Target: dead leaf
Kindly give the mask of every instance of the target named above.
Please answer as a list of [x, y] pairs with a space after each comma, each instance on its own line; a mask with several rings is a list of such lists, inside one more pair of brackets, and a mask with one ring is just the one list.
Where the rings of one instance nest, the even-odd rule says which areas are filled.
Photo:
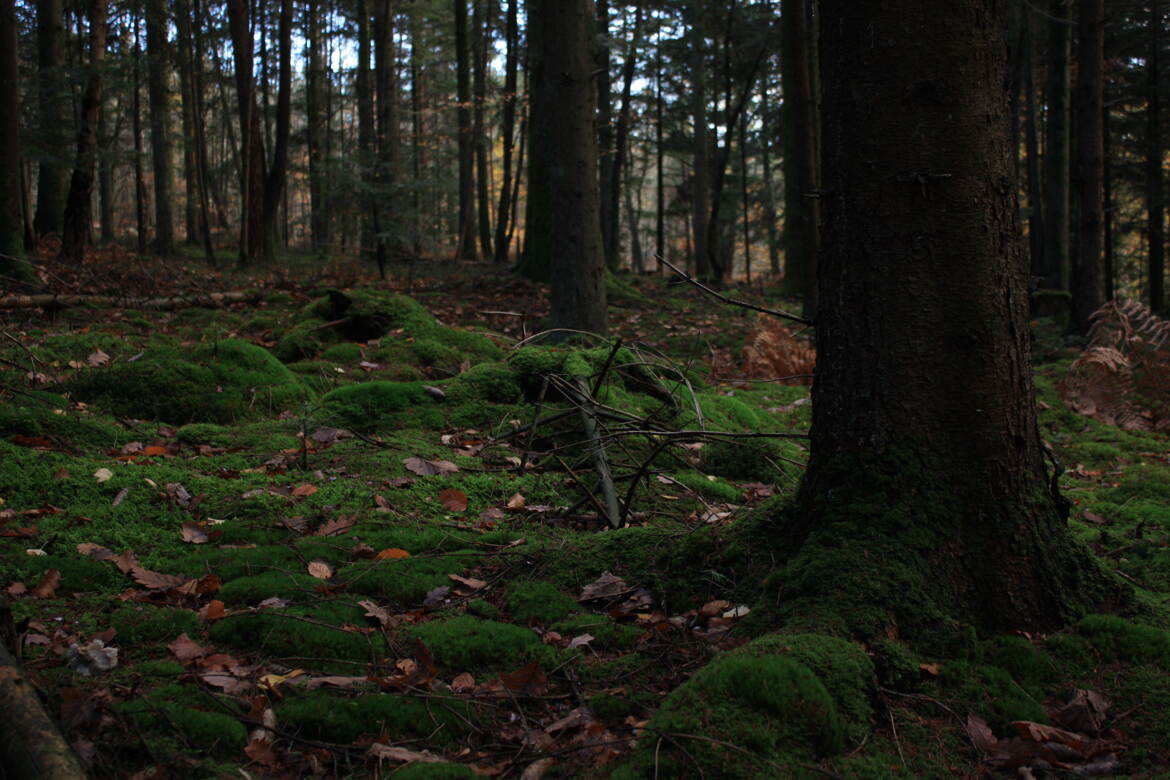
[[440, 460], [436, 461], [426, 460], [416, 457], [409, 457], [402, 460], [406, 469], [418, 475], [423, 476], [443, 475], [456, 473], [460, 470], [455, 464], [445, 460]]
[[225, 616], [225, 606], [223, 601], [217, 600], [212, 600], [206, 605], [200, 609], [199, 614], [202, 619], [211, 622], [221, 619]]
[[586, 646], [596, 638], [592, 634], [584, 633], [573, 638], [569, 643], [567, 647], [569, 649]]
[[201, 527], [195, 523], [189, 522], [184, 522], [181, 527], [182, 541], [194, 544], [205, 544], [210, 540], [207, 534]]
[[444, 762], [442, 758], [436, 756], [427, 751], [419, 752], [399, 747], [386, 745], [379, 743], [373, 743], [368, 750], [368, 755], [377, 759], [401, 762], [414, 762], [431, 763]]
[[990, 755], [995, 751], [998, 741], [985, 721], [981, 718], [973, 714], [969, 714], [967, 719], [966, 730], [974, 746], [985, 756]]
[[323, 580], [330, 579], [334, 573], [333, 567], [328, 562], [319, 561], [313, 561], [308, 564], [308, 573], [315, 578]]
[[454, 574], [449, 574], [448, 577], [454, 581], [472, 590], [478, 590], [487, 587], [488, 583], [485, 581], [474, 578], [467, 578]]
[[457, 693], [469, 692], [474, 690], [476, 686], [474, 677], [470, 673], [464, 672], [455, 677], [452, 681], [450, 686], [452, 690]]
[[257, 738], [251, 740], [244, 750], [245, 754], [253, 761], [270, 768], [275, 768], [279, 766], [280, 760], [271, 743], [266, 739]]
[[392, 560], [408, 558], [410, 557], [410, 553], [404, 549], [398, 548], [387, 548], [377, 553], [375, 557], [376, 560]]
[[1071, 730], [1095, 735], [1099, 734], [1104, 723], [1106, 713], [1110, 705], [1109, 701], [1092, 690], [1076, 689], [1068, 703], [1064, 705], [1051, 714], [1053, 719], [1062, 726]]
[[580, 727], [594, 719], [583, 708], [579, 707], [571, 711], [565, 716], [551, 724], [545, 727], [544, 732], [551, 734], [568, 729]]
[[506, 689], [525, 695], [534, 696], [540, 695], [543, 691], [547, 681], [547, 677], [537, 662], [533, 661], [518, 670], [500, 676], [500, 681]]
[[144, 569], [136, 565], [130, 572], [133, 579], [139, 584], [149, 589], [156, 590], [166, 590], [178, 587], [187, 582], [188, 578], [176, 575], [168, 575]]
[[432, 608], [440, 606], [444, 603], [451, 590], [450, 586], [440, 586], [428, 592], [423, 603], [423, 607]]
[[310, 483], [305, 483], [296, 487], [291, 491], [291, 495], [297, 497], [305, 497], [310, 496], [318, 492], [318, 488], [314, 485]]
[[535, 761], [528, 765], [523, 771], [520, 776], [520, 780], [541, 780], [552, 766], [555, 764], [555, 758], [550, 756]]
[[326, 537], [343, 533], [356, 524], [356, 516], [350, 515], [341, 515], [335, 518], [331, 518], [321, 525], [313, 535]]
[[941, 672], [941, 668], [939, 664], [935, 663], [922, 663], [918, 666], [921, 671], [932, 677], [938, 677]]
[[399, 621], [391, 615], [389, 611], [378, 605], [372, 600], [358, 601], [358, 605], [366, 609], [365, 616], [376, 618], [383, 628], [392, 628], [396, 626]]
[[102, 467], [96, 470], [92, 476], [100, 483], [104, 483], [113, 477], [113, 473], [110, 469]]
[[22, 582], [14, 582], [5, 589], [6, 594], [13, 597], [24, 596], [27, 592], [27, 586]]
[[253, 684], [248, 680], [239, 678], [234, 675], [220, 672], [214, 672], [198, 676], [204, 683], [221, 689], [226, 693], [231, 694], [238, 694], [248, 690]]
[[462, 491], [454, 488], [450, 488], [440, 492], [438, 497], [442, 506], [449, 511], [456, 512], [462, 512], [466, 510], [468, 506], [468, 496]]
[[607, 571], [602, 574], [594, 582], [584, 587], [577, 601], [585, 601], [615, 598], [630, 592], [632, 588], [621, 578]]
[[96, 367], [108, 364], [110, 360], [110, 356], [100, 349], [98, 349], [87, 356], [87, 363], [91, 366]]
[[506, 504], [506, 508], [510, 510], [518, 510], [524, 508], [526, 501], [525, 497], [519, 493], [515, 493], [509, 499]]
[[55, 568], [49, 568], [42, 576], [36, 587], [31, 592], [31, 596], [35, 598], [44, 599], [53, 598], [61, 579], [61, 572]]
[[172, 654], [180, 661], [187, 661], [207, 655], [208, 649], [201, 646], [193, 640], [184, 632], [176, 639], [167, 645]]

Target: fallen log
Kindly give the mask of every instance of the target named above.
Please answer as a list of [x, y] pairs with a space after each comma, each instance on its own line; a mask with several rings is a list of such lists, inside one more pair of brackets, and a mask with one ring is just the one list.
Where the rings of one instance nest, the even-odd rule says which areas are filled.
[[258, 291], [243, 291], [187, 294], [168, 297], [146, 298], [134, 298], [123, 296], [42, 293], [38, 294], [17, 294], [0, 296], [0, 309], [22, 309], [35, 308], [56, 309], [80, 307], [157, 310], [173, 310], [183, 308], [221, 308], [227, 304], [255, 302], [262, 298], [262, 292]]
[[40, 778], [44, 780], [84, 780], [87, 776], [78, 759], [42, 706], [36, 690], [24, 675], [18, 663], [4, 644], [0, 644], [0, 700], [3, 704], [0, 715], [0, 775], [15, 778]]

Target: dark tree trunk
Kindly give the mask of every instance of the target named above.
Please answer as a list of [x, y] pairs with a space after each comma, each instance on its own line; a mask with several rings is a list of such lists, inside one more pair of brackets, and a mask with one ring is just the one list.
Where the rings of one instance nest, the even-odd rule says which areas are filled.
[[597, 126], [599, 167], [601, 230], [606, 266], [611, 270], [616, 270], [619, 263], [616, 228], [619, 202], [613, 198], [616, 194], [613, 184], [617, 173], [615, 156], [612, 99], [610, 18], [610, 8], [608, 0], [599, 0], [595, 3], [596, 15], [595, 29], [600, 41], [594, 48], [594, 72], [596, 80], [597, 104]]
[[410, 61], [412, 140], [412, 172], [415, 185], [412, 189], [412, 250], [416, 258], [422, 254], [423, 220], [423, 200], [422, 175], [427, 165], [426, 146], [423, 142], [427, 127], [424, 114], [424, 90], [422, 81], [424, 73], [421, 53], [421, 49], [424, 44], [421, 15], [416, 13], [411, 16], [411, 40]]
[[663, 261], [667, 252], [665, 234], [664, 132], [664, 100], [662, 87], [663, 71], [663, 61], [661, 43], [661, 32], [659, 31], [656, 42], [655, 83], [655, 232], [656, 272], [662, 273], [664, 266]]
[[1164, 149], [1161, 126], [1159, 55], [1161, 44], [1162, 15], [1160, 3], [1153, 2], [1150, 9], [1149, 24], [1149, 52], [1146, 63], [1147, 114], [1146, 156], [1145, 160], [1146, 184], [1148, 263], [1148, 298], [1150, 306], [1154, 311], [1161, 312], [1165, 307], [1165, 290], [1164, 286], [1165, 264], [1165, 220], [1163, 167]]
[[329, 115], [327, 109], [326, 82], [321, 25], [321, 3], [317, 0], [308, 0], [305, 5], [306, 75], [306, 134], [308, 157], [310, 200], [310, 223], [313, 251], [319, 255], [326, 255], [328, 251], [331, 216], [329, 212], [330, 196], [328, 190], [329, 175], [326, 166], [325, 147], [328, 133]]
[[99, 156], [98, 167], [100, 243], [105, 244], [112, 242], [115, 238], [114, 219], [114, 174], [117, 146], [116, 142], [120, 129], [120, 122], [115, 122], [111, 130], [108, 109], [105, 100], [99, 115]]
[[[632, 87], [641, 40], [643, 13], [643, 2], [636, 2], [632, 33], [629, 37], [629, 49], [623, 66], [621, 99], [614, 133], [613, 168], [608, 193], [602, 192], [602, 217], [609, 220], [608, 226], [603, 224], [602, 235], [610, 237], [606, 245], [606, 266], [613, 270], [620, 266], [620, 232], [619, 205], [622, 199], [623, 175], [627, 168]], [[607, 213], [604, 205], [607, 201], [613, 204]], [[640, 266], [641, 260], [635, 255], [635, 265]], [[603, 177], [602, 186], [606, 183]]]
[[591, 77], [593, 65], [591, 47], [594, 8], [591, 0], [529, 0], [529, 41], [535, 57], [531, 83], [531, 155], [535, 169], [547, 179], [530, 187], [530, 197], [547, 197], [549, 209], [556, 219], [540, 226], [552, 234], [541, 238], [540, 246], [547, 246], [550, 253], [543, 261], [551, 275], [550, 327], [606, 333], [605, 272], [600, 225], [596, 138], [593, 122], [594, 90]]
[[769, 100], [769, 87], [766, 76], [761, 94], [761, 110], [763, 130], [761, 141], [761, 161], [763, 185], [764, 189], [763, 206], [768, 249], [770, 271], [775, 278], [781, 273], [780, 250], [780, 242], [778, 234], [775, 189], [773, 184], [772, 169], [771, 139], [773, 135], [770, 119]]
[[38, 236], [61, 233], [66, 196], [70, 183], [70, 167], [65, 150], [69, 148], [69, 129], [72, 123], [69, 101], [69, 88], [64, 66], [64, 41], [63, 0], [37, 0], [37, 31], [38, 65], [37, 79], [40, 127], [38, 135], [40, 159], [37, 186], [37, 204], [33, 228]]
[[1104, 147], [1103, 173], [1104, 203], [1104, 256], [1105, 294], [1107, 300], [1114, 299], [1116, 291], [1116, 271], [1115, 252], [1116, 254], [1113, 185], [1112, 145], [1110, 110], [1107, 106], [1103, 106], [1103, 125]]
[[107, 0], [92, 0], [88, 11], [90, 31], [88, 72], [86, 86], [82, 97], [80, 121], [77, 142], [77, 160], [70, 182], [64, 217], [60, 258], [65, 262], [81, 263], [89, 240], [91, 229], [92, 195], [96, 164], [97, 129], [102, 100], [102, 73], [105, 54], [107, 28]]
[[263, 247], [265, 260], [270, 263], [275, 259], [275, 251], [281, 212], [282, 196], [285, 185], [291, 118], [291, 48], [292, 0], [281, 0], [278, 24], [278, 78], [275, 134], [272, 161], [264, 182], [263, 203]]
[[1025, 138], [1027, 181], [1029, 257], [1029, 267], [1033, 276], [1040, 276], [1043, 266], [1045, 228], [1040, 146], [1038, 130], [1038, 110], [1035, 80], [1036, 57], [1032, 14], [1025, 14], [1024, 21], [1024, 83]]
[[700, 0], [691, 0], [689, 5], [691, 28], [690, 62], [691, 70], [691, 110], [693, 126], [693, 164], [691, 198], [692, 263], [695, 275], [703, 282], [719, 286], [722, 280], [717, 278], [711, 264], [711, 249], [713, 238], [709, 233], [710, 203], [710, 181], [709, 132], [707, 116], [705, 37], [703, 19], [705, 4]]
[[248, 0], [228, 0], [227, 5], [234, 60], [241, 148], [241, 198], [239, 267], [244, 267], [265, 255], [265, 219], [266, 159], [260, 112], [256, 98], [253, 74], [253, 42], [249, 19]]
[[0, 286], [10, 289], [24, 287], [34, 282], [36, 278], [31, 267], [24, 259], [24, 222], [22, 206], [21, 160], [20, 145], [17, 43], [17, 24], [14, 0], [0, 0]]
[[782, 53], [781, 62], [783, 90], [785, 202], [784, 233], [785, 263], [784, 290], [787, 294], [802, 297], [805, 317], [814, 318], [817, 307], [817, 257], [819, 249], [819, 200], [815, 197], [818, 187], [817, 110], [812, 71], [816, 58], [812, 29], [809, 0], [785, 0], [782, 9]]
[[189, 10], [185, 0], [176, 3], [176, 13], [178, 36], [180, 42], [181, 58], [188, 73], [187, 83], [191, 94], [184, 100], [191, 105], [191, 119], [192, 137], [187, 140], [193, 156], [192, 173], [195, 179], [194, 189], [198, 199], [198, 230], [205, 257], [209, 265], [214, 268], [217, 264], [211, 234], [210, 195], [211, 190], [206, 138], [203, 73], [203, 29], [199, 0], [194, 0]]
[[495, 257], [492, 247], [489, 159], [489, 139], [486, 132], [485, 117], [487, 94], [488, 49], [491, 42], [492, 12], [489, 0], [474, 0], [473, 13], [473, 88], [474, 94], [473, 121], [478, 235], [482, 256], [486, 259]]
[[384, 279], [391, 252], [391, 239], [394, 234], [393, 223], [397, 218], [394, 175], [396, 165], [398, 137], [397, 126], [397, 64], [393, 28], [393, 12], [390, 0], [377, 0], [374, 21], [375, 84], [377, 155], [375, 183], [377, 203], [375, 210], [376, 256], [380, 277]]
[[750, 284], [751, 280], [751, 246], [749, 185], [748, 180], [747, 124], [746, 120], [740, 123], [739, 133], [740, 171], [739, 169], [743, 226], [744, 250], [744, 269], [746, 281]]
[[170, 114], [168, 80], [170, 59], [167, 31], [168, 21], [168, 5], [161, 0], [146, 0], [145, 13], [147, 40], [148, 85], [151, 142], [155, 203], [155, 232], [154, 249], [159, 255], [168, 256], [174, 254], [174, 234], [172, 209], [173, 173], [170, 139]]
[[141, 21], [138, 14], [138, 10], [137, 6], [132, 15], [133, 25], [133, 70], [131, 112], [134, 155], [133, 165], [135, 197], [136, 239], [137, 251], [142, 254], [146, 253], [148, 232], [148, 196], [144, 168], [144, 147], [142, 130], [141, 87], [142, 61], [140, 35]]
[[1040, 286], [1048, 290], [1065, 290], [1069, 289], [1070, 183], [1071, 134], [1070, 127], [1070, 86], [1069, 63], [1071, 52], [1071, 0], [1051, 0], [1050, 6], [1047, 96], [1044, 166], [1044, 188], [1045, 200], [1044, 219], [1043, 264], [1034, 274], [1042, 279]]
[[358, 33], [355, 81], [355, 94], [358, 118], [358, 174], [362, 182], [361, 194], [362, 210], [360, 249], [362, 258], [367, 261], [375, 256], [377, 205], [374, 193], [374, 162], [375, 130], [372, 92], [370, 83], [371, 67], [370, 12], [367, 0], [358, 0], [356, 10]]
[[474, 259], [476, 253], [474, 211], [474, 146], [472, 137], [471, 82], [470, 52], [468, 44], [468, 27], [467, 0], [454, 0], [454, 12], [457, 82], [458, 176], [459, 203], [455, 259]]
[[[179, 77], [179, 86], [181, 101], [181, 122], [183, 161], [183, 174], [185, 194], [184, 211], [184, 244], [195, 245], [199, 244], [198, 209], [199, 197], [198, 186], [199, 174], [196, 169], [196, 154], [193, 141], [194, 135], [193, 117], [194, 113], [192, 79], [190, 63], [190, 21], [187, 3], [179, 0], [174, 5], [177, 34], [175, 45], [175, 60]], [[182, 37], [185, 24], [187, 38]]]
[[517, 77], [519, 40], [518, 12], [519, 0], [508, 0], [505, 36], [506, 41], [505, 74], [501, 136], [502, 152], [501, 170], [502, 178], [497, 211], [494, 261], [498, 264], [506, 264], [509, 254], [509, 232], [513, 167], [512, 160], [516, 113], [518, 81]]
[[1076, 93], [1077, 127], [1078, 231], [1077, 252], [1072, 277], [1072, 328], [1080, 333], [1087, 333], [1093, 313], [1105, 303], [1105, 283], [1103, 233], [1104, 223], [1104, 136], [1103, 132], [1104, 0], [1079, 0], [1078, 29], [1078, 60]]
[[818, 361], [813, 393], [811, 457], [795, 510], [777, 524], [776, 550], [796, 550], [776, 577], [789, 627], [814, 625], [863, 636], [928, 636], [941, 643], [970, 625], [988, 631], [1054, 628], [1120, 594], [1097, 566], [1090, 552], [1075, 543], [1062, 517], [1068, 505], [1052, 492], [1036, 416], [1027, 322], [1027, 288], [1013, 187], [1002, 3], [980, 0], [948, 2], [823, 0], [825, 242], [819, 268]]

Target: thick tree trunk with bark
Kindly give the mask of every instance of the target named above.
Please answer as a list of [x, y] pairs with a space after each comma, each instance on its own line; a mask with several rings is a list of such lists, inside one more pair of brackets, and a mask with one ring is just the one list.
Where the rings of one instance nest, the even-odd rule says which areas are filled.
[[31, 268], [24, 258], [24, 224], [21, 200], [21, 160], [20, 149], [17, 41], [17, 25], [14, 0], [0, 0], [0, 287], [21, 287], [36, 280]]
[[92, 193], [96, 169], [97, 128], [102, 102], [102, 73], [106, 44], [108, 11], [106, 0], [92, 0], [89, 10], [89, 60], [86, 86], [82, 97], [80, 123], [77, 141], [77, 160], [70, 182], [64, 217], [60, 258], [66, 262], [81, 263], [91, 232]]
[[787, 294], [802, 296], [804, 316], [814, 318], [817, 306], [817, 258], [819, 250], [819, 200], [815, 197], [818, 186], [817, 107], [813, 86], [812, 70], [816, 61], [809, 0], [786, 0], [782, 8], [782, 79], [784, 90], [783, 106], [785, 198], [784, 231], [785, 266], [784, 289]]
[[819, 270], [818, 363], [814, 385], [811, 460], [793, 512], [777, 524], [777, 550], [797, 550], [776, 575], [789, 625], [817, 625], [865, 636], [930, 635], [938, 641], [967, 624], [982, 630], [1045, 629], [1060, 625], [1123, 594], [1100, 570], [1090, 552], [1075, 544], [1065, 524], [1068, 504], [1055, 493], [1037, 423], [1027, 323], [1027, 284], [1015, 199], [1009, 132], [1004, 4], [983, 0], [932, 3], [898, 0], [879, 4], [823, 0], [823, 37], [825, 237]]
[[1076, 258], [1072, 271], [1072, 328], [1078, 333], [1087, 333], [1091, 323], [1091, 315], [1105, 303], [1104, 240], [1104, 143], [1103, 110], [1104, 32], [1105, 21], [1104, 0], [1079, 0], [1078, 27], [1078, 60], [1076, 93], [1077, 127], [1078, 236]]
[[606, 314], [603, 247], [601, 243], [596, 138], [593, 121], [592, 45], [593, 7], [591, 0], [529, 0], [529, 41], [535, 55], [531, 86], [531, 157], [545, 181], [530, 188], [529, 197], [547, 197], [551, 220], [540, 226], [551, 234], [539, 238], [540, 246], [547, 247], [550, 255], [543, 260], [551, 275], [550, 327], [606, 333]]
[[689, 4], [691, 29], [690, 60], [691, 70], [691, 109], [693, 128], [693, 173], [691, 194], [692, 260], [694, 273], [699, 280], [720, 287], [722, 280], [715, 277], [715, 271], [711, 266], [711, 243], [714, 239], [709, 232], [710, 206], [710, 165], [709, 136], [705, 74], [707, 69], [703, 17], [705, 5], [701, 0], [694, 0]]
[[63, 0], [37, 0], [37, 33], [38, 65], [37, 80], [40, 125], [38, 139], [40, 158], [37, 185], [37, 203], [34, 222], [34, 230], [38, 236], [61, 233], [63, 217], [71, 170], [66, 151], [69, 147], [69, 129], [72, 124], [70, 114], [68, 81], [64, 68], [64, 41]]
[[170, 46], [167, 33], [168, 19], [168, 5], [161, 0], [147, 0], [145, 7], [147, 43], [149, 112], [155, 201], [155, 232], [154, 249], [159, 255], [168, 256], [174, 254], [174, 234], [172, 209], [173, 191], [173, 169], [170, 139], [170, 111], [168, 82], [170, 58]]

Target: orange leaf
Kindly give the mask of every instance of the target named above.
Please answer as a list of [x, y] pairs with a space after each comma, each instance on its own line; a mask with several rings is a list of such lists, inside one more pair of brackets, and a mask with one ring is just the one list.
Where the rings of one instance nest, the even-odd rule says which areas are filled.
[[443, 507], [450, 511], [457, 512], [462, 512], [466, 510], [468, 506], [468, 498], [463, 491], [453, 488], [449, 488], [439, 493], [439, 500]]
[[300, 497], [306, 497], [314, 494], [319, 490], [316, 486], [309, 483], [305, 483], [294, 488], [291, 493], [293, 496]]
[[148, 445], [143, 450], [143, 454], [150, 456], [164, 456], [168, 454], [168, 450], [167, 447], [159, 445]]
[[225, 616], [225, 607], [224, 602], [217, 600], [211, 600], [205, 607], [200, 610], [200, 615], [205, 621], [212, 622], [221, 619]]
[[397, 559], [402, 559], [410, 557], [410, 553], [404, 549], [398, 548], [388, 548], [379, 552], [375, 557], [376, 560]]
[[61, 579], [61, 572], [55, 568], [51, 568], [46, 571], [36, 587], [32, 590], [31, 595], [36, 598], [53, 598]]

